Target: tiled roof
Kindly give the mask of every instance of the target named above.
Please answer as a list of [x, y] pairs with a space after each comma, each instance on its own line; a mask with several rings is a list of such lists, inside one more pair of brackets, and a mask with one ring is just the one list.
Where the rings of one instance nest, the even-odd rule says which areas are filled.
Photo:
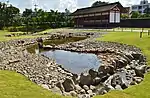
[[125, 11], [125, 10], [122, 5], [118, 2], [114, 2], [116, 3], [112, 3], [99, 6], [93, 7], [81, 8], [83, 9], [78, 9], [73, 13], [71, 14], [74, 15], [80, 15], [85, 14], [94, 13], [101, 12], [108, 11], [112, 8], [116, 6], [117, 6], [122, 10], [120, 11]]

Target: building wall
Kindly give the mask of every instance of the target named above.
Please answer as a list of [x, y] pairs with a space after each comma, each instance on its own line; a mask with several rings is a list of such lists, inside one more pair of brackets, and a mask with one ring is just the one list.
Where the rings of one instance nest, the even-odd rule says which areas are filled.
[[140, 1], [142, 2], [138, 5], [133, 5], [131, 8], [132, 12], [135, 11], [137, 11], [141, 13], [142, 14], [144, 14], [144, 10], [147, 8], [150, 8], [150, 2], [149, 4], [147, 0], [144, 4], [143, 1]]

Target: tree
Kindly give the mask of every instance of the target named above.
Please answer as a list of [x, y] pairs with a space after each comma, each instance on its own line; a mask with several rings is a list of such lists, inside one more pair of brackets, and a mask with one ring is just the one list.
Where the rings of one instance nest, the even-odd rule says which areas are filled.
[[25, 12], [24, 10], [22, 16], [25, 17], [31, 16], [33, 12], [32, 9], [27, 9], [26, 7]]
[[144, 13], [149, 14], [150, 14], [150, 8], [146, 8], [144, 11]]
[[97, 1], [93, 3], [92, 6], [92, 7], [104, 5], [109, 3], [107, 2]]
[[122, 14], [121, 17], [123, 19], [128, 19], [130, 17], [126, 14]]
[[139, 18], [141, 14], [137, 11], [133, 12], [132, 13], [131, 19], [132, 18]]

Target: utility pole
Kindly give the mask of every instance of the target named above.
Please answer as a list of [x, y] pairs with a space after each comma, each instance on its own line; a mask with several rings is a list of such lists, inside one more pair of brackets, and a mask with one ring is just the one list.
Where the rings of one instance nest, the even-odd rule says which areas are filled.
[[[35, 9], [35, 14], [36, 20], [34, 24], [34, 29], [34, 33], [36, 33], [35, 29], [36, 30], [37, 18], [37, 6], [39, 5], [36, 4], [34, 5]], [[36, 24], [35, 25], [35, 23], [36, 23]]]

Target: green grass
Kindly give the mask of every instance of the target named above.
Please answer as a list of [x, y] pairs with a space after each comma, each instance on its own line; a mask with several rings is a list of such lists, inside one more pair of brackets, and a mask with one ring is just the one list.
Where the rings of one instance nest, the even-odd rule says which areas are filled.
[[58, 95], [54, 94], [49, 91], [42, 88], [43, 87], [37, 86], [37, 85], [33, 83], [28, 80], [23, 76], [17, 73], [9, 71], [0, 71], [0, 98], [63, 98], [63, 96]]
[[[148, 64], [150, 65], [150, 36], [148, 36], [146, 32], [143, 37], [144, 38], [139, 38], [139, 33], [131, 32], [113, 32], [111, 33], [110, 33], [106, 35], [105, 34], [103, 38], [99, 38], [96, 40], [109, 41], [123, 43], [136, 46], [142, 49], [143, 52], [147, 57]], [[141, 84], [134, 86], [131, 87], [123, 91], [112, 91], [109, 93], [103, 96], [97, 96], [94, 98], [150, 98], [150, 73], [149, 73], [145, 75], [145, 79], [144, 80]]]

